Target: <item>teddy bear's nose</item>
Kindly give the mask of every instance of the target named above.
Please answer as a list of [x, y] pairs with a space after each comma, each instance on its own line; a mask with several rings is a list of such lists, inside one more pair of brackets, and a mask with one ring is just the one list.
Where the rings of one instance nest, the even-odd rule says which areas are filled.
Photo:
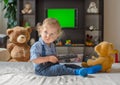
[[23, 38], [24, 38], [24, 36], [20, 37]]

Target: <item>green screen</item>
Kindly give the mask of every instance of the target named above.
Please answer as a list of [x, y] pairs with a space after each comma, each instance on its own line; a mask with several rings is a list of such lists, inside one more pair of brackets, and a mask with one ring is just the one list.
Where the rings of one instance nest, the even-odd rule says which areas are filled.
[[52, 18], [56, 18], [59, 22], [62, 28], [68, 28], [73, 29], [75, 26], [75, 9], [47, 9], [47, 17]]

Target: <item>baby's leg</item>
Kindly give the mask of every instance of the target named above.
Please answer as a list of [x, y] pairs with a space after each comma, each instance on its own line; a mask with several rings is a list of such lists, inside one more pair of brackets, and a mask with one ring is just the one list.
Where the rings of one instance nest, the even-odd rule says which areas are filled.
[[[55, 76], [68, 75], [74, 75], [87, 76], [87, 71], [83, 68], [75, 69], [64, 66], [66, 65], [57, 64], [55, 65], [54, 65], [48, 68], [43, 71], [42, 70], [42, 75], [47, 76]], [[76, 72], [77, 70], [77, 74]]]
[[73, 64], [64, 64], [65, 66], [71, 68], [76, 69], [78, 69], [83, 68], [81, 66]]
[[96, 66], [91, 66], [87, 68], [86, 69], [88, 74], [93, 74], [101, 71], [102, 70], [102, 66], [100, 65], [94, 65]]
[[57, 65], [53, 65], [49, 67], [43, 71], [42, 72], [43, 75], [48, 76], [54, 76], [67, 75], [74, 75], [74, 69], [70, 68], [67, 68], [66, 66], [59, 64], [55, 64]]

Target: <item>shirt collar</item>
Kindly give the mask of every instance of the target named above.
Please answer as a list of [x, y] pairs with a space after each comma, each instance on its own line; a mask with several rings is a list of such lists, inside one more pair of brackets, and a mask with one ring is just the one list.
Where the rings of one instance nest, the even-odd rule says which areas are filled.
[[41, 37], [40, 36], [39, 41], [40, 41], [42, 45], [46, 45], [45, 44]]

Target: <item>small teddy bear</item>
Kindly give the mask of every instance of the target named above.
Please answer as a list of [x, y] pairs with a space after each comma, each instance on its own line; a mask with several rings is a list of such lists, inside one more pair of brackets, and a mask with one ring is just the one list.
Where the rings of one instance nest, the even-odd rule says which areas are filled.
[[98, 13], [98, 8], [96, 7], [96, 3], [95, 2], [91, 2], [87, 10], [88, 13]]
[[30, 3], [26, 3], [23, 10], [21, 10], [22, 14], [28, 14], [32, 13], [32, 8]]
[[93, 37], [94, 36], [87, 34], [86, 35], [86, 40], [85, 44], [88, 46], [93, 46], [94, 44], [93, 43], [93, 39], [92, 41]]
[[93, 59], [88, 59], [87, 62], [82, 62], [82, 66], [84, 67], [89, 66], [99, 65], [98, 64], [102, 65], [102, 67], [101, 71], [104, 72], [110, 72], [111, 70], [112, 65], [114, 61], [113, 54], [114, 54], [116, 50], [114, 48], [113, 44], [109, 42], [104, 41], [95, 46], [95, 48], [94, 48], [96, 53], [98, 54], [98, 57]]
[[7, 34], [9, 38], [10, 43], [7, 44], [7, 49], [9, 52], [11, 56], [11, 59], [8, 61], [24, 61], [22, 62], [27, 61], [28, 61], [30, 57], [30, 48], [28, 44], [26, 43], [28, 42], [30, 38], [30, 34], [32, 30], [30, 29], [32, 28], [26, 28], [18, 26], [15, 27], [7, 30]]

